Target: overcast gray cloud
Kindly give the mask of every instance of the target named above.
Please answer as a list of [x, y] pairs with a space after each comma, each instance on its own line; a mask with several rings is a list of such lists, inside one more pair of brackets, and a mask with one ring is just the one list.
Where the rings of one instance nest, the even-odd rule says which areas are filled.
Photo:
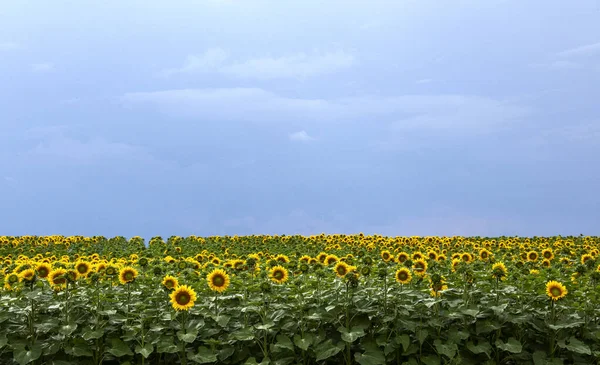
[[345, 1], [185, 0], [175, 4], [142, 0], [81, 3], [59, 0], [45, 3], [29, 0], [5, 3], [0, 14], [0, 168], [1, 234], [22, 234], [187, 235], [267, 233], [376, 232], [393, 235], [432, 234], [498, 235], [503, 234], [597, 234], [600, 175], [599, 107], [600, 63], [598, 5], [596, 0], [566, 1], [466, 0], [446, 4], [433, 0], [349, 2]]

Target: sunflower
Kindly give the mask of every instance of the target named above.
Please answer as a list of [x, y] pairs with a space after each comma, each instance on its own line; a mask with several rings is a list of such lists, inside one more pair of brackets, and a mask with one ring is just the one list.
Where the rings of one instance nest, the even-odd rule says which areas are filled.
[[4, 286], [6, 290], [12, 290], [21, 280], [21, 279], [18, 274], [14, 273], [10, 273], [6, 275], [4, 280], [5, 284]]
[[270, 270], [269, 275], [270, 279], [274, 282], [280, 284], [281, 284], [288, 280], [289, 275], [287, 270], [284, 267], [280, 266], [275, 266]]
[[463, 261], [458, 258], [454, 258], [453, 260], [452, 258], [451, 264], [452, 268], [452, 272], [455, 272], [462, 262]]
[[51, 286], [55, 288], [55, 289], [59, 289], [65, 287], [67, 282], [65, 275], [66, 274], [66, 270], [62, 268], [57, 268], [59, 269], [52, 270], [48, 275], [48, 280]]
[[472, 255], [469, 253], [463, 253], [461, 256], [462, 261], [466, 263], [469, 263], [473, 261], [473, 255]]
[[401, 284], [408, 284], [412, 280], [412, 276], [410, 270], [407, 268], [400, 268], [400, 269], [396, 271], [395, 276], [396, 281]]
[[546, 268], [549, 268], [551, 265], [551, 261], [547, 259], [544, 259], [542, 262], [542, 266]]
[[501, 279], [505, 277], [507, 274], [507, 269], [504, 263], [500, 262], [496, 262], [492, 267], [492, 276], [497, 279]]
[[485, 261], [489, 259], [490, 257], [490, 251], [489, 251], [486, 249], [481, 249], [479, 252], [479, 256], [480, 260]]
[[207, 281], [209, 286], [211, 290], [216, 291], [220, 293], [226, 290], [230, 283], [230, 279], [228, 274], [224, 270], [220, 269], [215, 269], [207, 275]]
[[585, 254], [581, 256], [581, 264], [585, 264], [588, 260], [594, 260], [594, 257], [592, 255], [588, 254]]
[[84, 261], [77, 261], [75, 265], [75, 270], [77, 271], [78, 275], [85, 277], [91, 270], [91, 267], [89, 263]]
[[331, 265], [337, 262], [340, 259], [335, 255], [331, 254], [326, 256], [324, 264], [325, 263], [327, 265]]
[[564, 285], [559, 282], [555, 281], [549, 281], [546, 285], [546, 292], [549, 297], [553, 300], [556, 301], [566, 296], [568, 292], [568, 291]]
[[542, 257], [547, 260], [551, 260], [554, 258], [554, 254], [552, 250], [553, 249], [547, 248], [542, 251]]
[[401, 263], [405, 262], [407, 259], [408, 261], [409, 255], [405, 252], [399, 252], [396, 256], [396, 262]]
[[322, 263], [325, 263], [326, 257], [327, 259], [328, 254], [324, 252], [322, 252], [318, 254], [316, 258]]
[[427, 262], [423, 259], [418, 259], [413, 262], [413, 272], [414, 270], [417, 275], [424, 275], [426, 271], [428, 266]]
[[381, 252], [381, 258], [386, 262], [390, 261], [393, 257], [389, 251], [387, 250], [385, 250]]
[[176, 287], [178, 286], [178, 282], [177, 278], [174, 277], [169, 275], [166, 275], [163, 279], [162, 283], [167, 289], [172, 290]]
[[186, 285], [182, 285], [176, 287], [174, 291], [170, 295], [170, 300], [172, 305], [175, 310], [184, 310], [186, 311], [193, 307], [196, 299], [197, 299], [195, 291], [190, 287]]
[[353, 267], [349, 265], [345, 262], [340, 261], [335, 265], [333, 269], [337, 276], [339, 277], [343, 277], [351, 271], [353, 270]]
[[32, 269], [26, 269], [20, 272], [22, 273], [19, 274], [23, 281], [27, 282], [31, 282], [35, 277], [35, 271]]
[[300, 257], [299, 260], [300, 263], [308, 263], [310, 261], [311, 257], [307, 255], [304, 255]]
[[527, 254], [527, 260], [532, 262], [537, 261], [538, 257], [538, 253], [535, 251], [529, 251]]
[[275, 260], [281, 263], [289, 263], [290, 261], [287, 255], [280, 254], [275, 257]]
[[121, 269], [119, 275], [119, 280], [121, 284], [125, 284], [130, 283], [134, 281], [138, 275], [138, 271], [137, 270], [133, 268], [128, 266]]
[[50, 265], [46, 263], [40, 263], [36, 268], [37, 273], [40, 278], [45, 278], [48, 276], [52, 269], [51, 265]]

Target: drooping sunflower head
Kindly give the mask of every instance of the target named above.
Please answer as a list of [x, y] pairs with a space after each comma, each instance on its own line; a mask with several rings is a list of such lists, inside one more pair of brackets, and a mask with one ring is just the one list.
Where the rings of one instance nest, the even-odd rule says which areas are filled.
[[544, 259], [542, 262], [542, 267], [547, 268], [549, 268], [551, 265], [551, 261], [547, 259]]
[[121, 284], [125, 284], [133, 282], [137, 277], [138, 276], [138, 272], [135, 268], [128, 266], [123, 268], [122, 268], [119, 273], [119, 281]]
[[180, 285], [175, 288], [170, 295], [170, 300], [172, 305], [175, 310], [182, 311], [186, 311], [193, 307], [196, 300], [197, 299], [195, 291], [190, 287], [186, 285]]
[[546, 285], [546, 292], [548, 296], [549, 296], [551, 300], [556, 301], [560, 299], [565, 297], [567, 295], [568, 291], [565, 286], [561, 283], [556, 281], [549, 281]]
[[226, 290], [230, 283], [230, 278], [226, 271], [219, 269], [215, 269], [207, 275], [207, 280], [209, 288], [212, 290], [220, 293]]
[[91, 270], [91, 266], [88, 262], [84, 261], [77, 261], [74, 267], [78, 274], [78, 275], [82, 276], [86, 276]]
[[412, 279], [412, 275], [409, 269], [404, 267], [396, 271], [395, 276], [396, 281], [401, 284], [409, 284]]
[[581, 256], [581, 264], [584, 265], [589, 261], [593, 261], [594, 259], [594, 257], [590, 254], [585, 254]]
[[496, 262], [492, 267], [492, 276], [497, 279], [499, 279], [504, 278], [507, 274], [507, 269], [504, 263], [500, 262]]
[[163, 279], [162, 284], [166, 289], [171, 290], [178, 286], [178, 282], [177, 278], [174, 277], [169, 275], [166, 275]]
[[428, 251], [427, 255], [430, 260], [437, 260], [438, 256], [437, 252], [436, 252], [432, 250], [431, 250], [429, 251]]
[[275, 257], [275, 260], [281, 263], [289, 263], [290, 261], [290, 260], [287, 255], [282, 254], [280, 254]]
[[48, 275], [48, 281], [50, 285], [56, 289], [60, 289], [66, 286], [67, 282], [67, 280], [65, 276], [67, 270], [60, 268], [51, 271]]
[[413, 270], [417, 275], [421, 275], [425, 274], [428, 266], [427, 262], [423, 259], [418, 259], [413, 261]]
[[269, 276], [272, 281], [278, 284], [281, 284], [287, 281], [289, 276], [287, 269], [281, 266], [274, 266], [269, 272]]
[[19, 274], [24, 282], [30, 282], [34, 280], [35, 276], [35, 271], [32, 269], [27, 269], [20, 272], [22, 273]]

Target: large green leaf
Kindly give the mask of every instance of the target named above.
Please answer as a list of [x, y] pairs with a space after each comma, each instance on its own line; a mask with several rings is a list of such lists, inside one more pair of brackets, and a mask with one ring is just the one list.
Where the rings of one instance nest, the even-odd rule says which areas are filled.
[[316, 361], [321, 361], [329, 358], [337, 354], [344, 348], [344, 344], [341, 343], [334, 345], [331, 340], [327, 340], [315, 348]]
[[458, 350], [458, 349], [457, 345], [453, 343], [449, 344], [444, 344], [441, 340], [437, 339], [434, 342], [434, 346], [437, 352], [442, 355], [446, 356], [451, 359], [455, 356]]
[[488, 357], [489, 359], [492, 348], [491, 346], [488, 342], [481, 340], [476, 346], [472, 341], [467, 342], [466, 346], [468, 350], [475, 354], [480, 354], [485, 353]]
[[28, 346], [21, 345], [13, 349], [13, 355], [14, 359], [19, 365], [23, 365], [28, 364], [38, 359], [42, 354], [42, 347], [37, 343], [32, 345]]
[[128, 345], [125, 343], [120, 339], [116, 338], [112, 338], [111, 340], [110, 338], [110, 346], [106, 351], [116, 357], [130, 356], [134, 354], [133, 353]]
[[314, 337], [313, 335], [309, 333], [305, 333], [303, 338], [299, 335], [295, 335], [294, 338], [294, 344], [301, 349], [305, 351], [307, 350], [309, 346], [313, 343]]
[[349, 330], [342, 326], [337, 329], [341, 334], [341, 336], [342, 340], [346, 342], [351, 343], [355, 341], [359, 338], [365, 335], [364, 329], [360, 328], [352, 328]]
[[502, 350], [512, 353], [517, 354], [521, 352], [522, 350], [522, 346], [520, 342], [515, 338], [511, 336], [505, 344], [501, 339], [496, 340], [495, 345]]
[[143, 347], [140, 345], [139, 344], [135, 346], [135, 353], [140, 354], [146, 359], [153, 353], [154, 349], [153, 345], [150, 343], [145, 343]]
[[209, 348], [202, 346], [201, 346], [194, 355], [189, 358], [191, 360], [197, 363], [203, 364], [208, 363], [212, 363], [217, 361], [217, 354], [213, 353]]
[[591, 355], [591, 351], [590, 347], [574, 337], [570, 337], [566, 346], [566, 348], [571, 351], [580, 354]]
[[355, 353], [355, 358], [358, 363], [362, 365], [382, 365], [386, 364], [385, 357], [383, 350], [378, 347], [376, 343], [370, 341], [363, 344], [365, 351], [362, 353]]

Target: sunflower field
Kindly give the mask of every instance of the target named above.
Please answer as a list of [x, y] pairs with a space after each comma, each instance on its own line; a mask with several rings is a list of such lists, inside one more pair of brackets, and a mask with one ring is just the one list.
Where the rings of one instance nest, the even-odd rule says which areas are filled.
[[142, 238], [38, 236], [0, 237], [0, 266], [3, 279], [0, 300], [0, 364], [363, 364], [600, 364], [600, 237], [388, 237], [377, 235], [320, 235], [314, 236], [272, 236], [154, 237], [146, 244]]

